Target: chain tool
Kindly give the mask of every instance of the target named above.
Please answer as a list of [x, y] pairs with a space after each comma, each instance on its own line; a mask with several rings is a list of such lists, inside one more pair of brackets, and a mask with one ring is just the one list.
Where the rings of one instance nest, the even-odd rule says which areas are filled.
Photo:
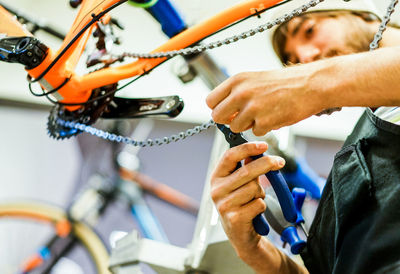
[[[179, 55], [188, 55], [198, 53], [242, 40], [271, 28], [276, 25], [279, 25], [287, 22], [293, 18], [301, 15], [311, 8], [326, 0], [312, 0], [289, 13], [288, 13], [272, 21], [237, 35], [232, 36], [225, 39], [213, 42], [206, 45], [201, 45], [178, 50], [149, 54], [151, 53], [125, 53], [125, 56], [136, 58], [159, 58], [166, 57], [170, 58]], [[126, 137], [114, 134], [83, 124], [74, 122], [64, 121], [61, 119], [57, 119], [57, 123], [66, 127], [76, 129], [107, 140], [119, 143], [123, 143], [135, 146], [146, 147], [151, 146], [168, 144], [172, 142], [176, 142], [199, 133], [215, 125], [215, 121], [211, 120], [203, 124], [171, 136], [169, 137], [158, 138], [154, 140], [150, 139], [139, 141]], [[387, 9], [387, 13], [382, 20], [377, 33], [375, 34], [374, 39], [370, 44], [370, 50], [378, 49], [378, 45], [382, 38], [382, 34], [386, 29], [398, 0], [392, 0]]]

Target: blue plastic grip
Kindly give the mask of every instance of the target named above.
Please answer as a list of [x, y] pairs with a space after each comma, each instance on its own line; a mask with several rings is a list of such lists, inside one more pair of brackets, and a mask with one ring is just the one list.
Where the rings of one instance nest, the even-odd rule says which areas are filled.
[[295, 208], [293, 198], [285, 180], [280, 172], [281, 171], [271, 171], [267, 173], [266, 172], [266, 176], [270, 182], [277, 196], [279, 202], [282, 209], [283, 214], [286, 220], [291, 223], [295, 223], [297, 219], [297, 212]]
[[155, 5], [147, 9], [152, 15], [161, 25], [163, 32], [170, 38], [183, 31], [186, 27], [183, 17], [179, 14], [177, 10], [169, 0], [159, 0]]
[[300, 188], [295, 188], [292, 190], [292, 194], [294, 201], [295, 206], [297, 213], [297, 217], [296, 224], [299, 224], [305, 221], [302, 215], [301, 209], [303, 205], [306, 196], [306, 192], [304, 189]]
[[281, 240], [284, 242], [286, 242], [290, 244], [292, 254], [299, 254], [304, 247], [306, 246], [306, 242], [299, 237], [297, 231], [295, 227], [291, 226], [289, 227], [288, 227], [284, 230], [283, 231], [281, 235]]
[[298, 187], [303, 188], [310, 193], [312, 198], [316, 199], [320, 199], [321, 197], [322, 190], [325, 184], [325, 180], [318, 175], [308, 164], [305, 159], [299, 158], [297, 161], [297, 168], [295, 172], [288, 173], [284, 173], [285, 179], [294, 187]]
[[265, 217], [261, 213], [255, 217], [252, 221], [255, 231], [259, 234], [264, 236], [268, 235], [269, 231], [270, 231], [269, 226]]
[[[271, 171], [265, 174], [274, 190], [276, 194], [284, 216], [287, 221], [291, 223], [295, 223], [297, 219], [297, 212], [295, 208], [292, 195], [289, 189], [285, 180], [280, 172], [281, 171]], [[264, 156], [261, 154], [256, 156], [250, 157], [255, 160]]]

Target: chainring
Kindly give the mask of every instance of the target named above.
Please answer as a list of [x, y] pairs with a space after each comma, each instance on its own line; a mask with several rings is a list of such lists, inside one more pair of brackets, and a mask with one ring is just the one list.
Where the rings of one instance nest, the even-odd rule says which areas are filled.
[[58, 105], [54, 105], [49, 115], [47, 124], [48, 134], [53, 138], [57, 139], [57, 140], [69, 138], [73, 136], [77, 135], [83, 131], [77, 130], [79, 129], [71, 128], [67, 127], [58, 122], [60, 119], [67, 122], [67, 121], [72, 122], [77, 122], [81, 123], [83, 119], [77, 119], [71, 115], [65, 110], [63, 106], [56, 104]]
[[[81, 130], [64, 126], [60, 121], [61, 120], [65, 122], [73, 122], [88, 125], [94, 124], [104, 111], [107, 111], [107, 107], [112, 100], [117, 87], [117, 83], [99, 88], [92, 91], [92, 94], [89, 100], [96, 99], [91, 103], [82, 105], [81, 108], [75, 111], [68, 111], [63, 105], [59, 104], [54, 105], [50, 112], [47, 125], [48, 133], [52, 138], [58, 139], [65, 139], [77, 135], [82, 132]], [[104, 94], [109, 94], [105, 96]]]

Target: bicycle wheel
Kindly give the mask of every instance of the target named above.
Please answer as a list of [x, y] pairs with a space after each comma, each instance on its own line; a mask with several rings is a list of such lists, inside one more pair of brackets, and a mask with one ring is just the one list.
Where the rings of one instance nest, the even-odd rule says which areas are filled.
[[37, 249], [52, 235], [55, 235], [60, 228], [60, 224], [66, 223], [71, 225], [71, 230], [77, 241], [83, 245], [88, 252], [91, 260], [94, 264], [98, 274], [109, 274], [108, 265], [108, 260], [109, 256], [106, 248], [101, 240], [93, 230], [83, 223], [78, 222], [72, 223], [67, 221], [66, 214], [63, 209], [43, 203], [30, 201], [14, 201], [12, 202], [0, 203], [0, 273], [21, 273], [21, 266], [25, 263], [26, 259], [37, 253]]

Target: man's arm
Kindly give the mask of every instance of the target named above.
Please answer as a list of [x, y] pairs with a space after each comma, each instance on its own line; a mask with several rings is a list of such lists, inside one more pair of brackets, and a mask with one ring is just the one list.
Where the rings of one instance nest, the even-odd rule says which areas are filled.
[[[341, 80], [326, 88], [324, 96], [328, 101], [331, 106], [363, 106], [368, 107], [391, 106], [400, 106], [400, 47], [389, 47], [369, 52], [344, 56], [332, 59], [332, 72], [330, 72], [331, 78], [336, 77]], [[324, 75], [325, 78], [329, 78], [329, 75]]]
[[[255, 216], [265, 211], [265, 204], [263, 200], [265, 193], [258, 180], [259, 176], [271, 170], [276, 170], [284, 166], [284, 160], [276, 156], [266, 156], [250, 162], [249, 157], [261, 154], [267, 150], [267, 143], [247, 143], [233, 148], [227, 151], [219, 163], [212, 176], [211, 183], [211, 195], [221, 218], [222, 225], [238, 256], [258, 273], [307, 273], [306, 269], [298, 265], [287, 256], [280, 251], [269, 241], [255, 232], [252, 222]], [[238, 162], [245, 159], [247, 164], [235, 171], [234, 171]]]
[[388, 106], [400, 106], [400, 47], [389, 47], [369, 52], [336, 57], [302, 65], [295, 66], [273, 71], [240, 73], [230, 78], [217, 87], [207, 98], [207, 104], [213, 110], [212, 117], [218, 123], [229, 124], [233, 132], [240, 132], [252, 128], [255, 135], [265, 135], [268, 131], [293, 124], [329, 108], [349, 106], [363, 106], [367, 107]]

